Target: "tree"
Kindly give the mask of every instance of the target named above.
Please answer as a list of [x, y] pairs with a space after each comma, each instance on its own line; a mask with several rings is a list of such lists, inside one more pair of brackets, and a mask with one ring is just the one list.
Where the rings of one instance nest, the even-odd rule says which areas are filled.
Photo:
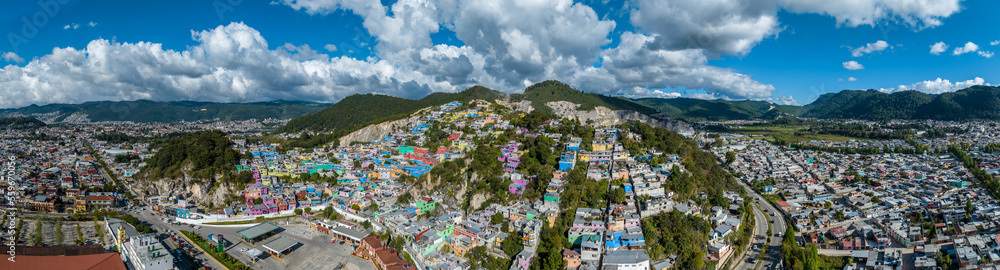
[[626, 195], [624, 189], [620, 188], [614, 188], [612, 191], [610, 195], [610, 200], [615, 203], [621, 203], [625, 201], [626, 199]]
[[312, 211], [311, 207], [306, 207], [304, 210], [305, 213], [310, 214], [312, 213]]
[[514, 234], [510, 234], [503, 240], [501, 244], [501, 248], [504, 252], [506, 254], [511, 257], [515, 256], [523, 250], [523, 246], [521, 242], [519, 237]]
[[495, 213], [491, 218], [491, 224], [502, 224], [504, 220], [504, 218], [503, 214], [498, 212], [499, 213]]
[[726, 154], [726, 163], [727, 165], [730, 164], [735, 161], [736, 157], [734, 152], [732, 151], [728, 151]]
[[76, 225], [77, 238], [74, 242], [78, 245], [82, 245], [85, 241], [84, 235], [83, 235], [81, 227], [79, 223], [77, 224]]
[[292, 211], [296, 214], [294, 215], [301, 215], [303, 212], [301, 208], [297, 208]]
[[32, 240], [33, 240], [34, 245], [36, 246], [40, 245], [43, 241], [44, 237], [42, 233], [42, 220], [36, 220], [35, 223], [35, 227], [33, 235], [34, 236]]
[[369, 210], [372, 211], [373, 213], [377, 213], [379, 212], [379, 208], [378, 204], [376, 204], [374, 200], [372, 200], [370, 201]]
[[824, 207], [827, 208], [827, 209], [832, 207], [832, 202], [828, 201], [827, 200], [824, 204]]
[[63, 243], [64, 237], [64, 233], [62, 232], [61, 219], [57, 219], [55, 226], [55, 231], [54, 235], [55, 239], [55, 244], [58, 245], [62, 245]]
[[367, 220], [364, 220], [361, 224], [363, 228], [368, 229], [370, 229], [372, 226], [371, 222]]

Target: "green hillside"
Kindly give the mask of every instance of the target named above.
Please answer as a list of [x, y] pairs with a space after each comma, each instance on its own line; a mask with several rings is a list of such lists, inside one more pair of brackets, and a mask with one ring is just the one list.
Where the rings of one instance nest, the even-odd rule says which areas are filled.
[[635, 102], [655, 109], [669, 116], [683, 119], [696, 120], [722, 121], [727, 120], [743, 120], [764, 118], [769, 119], [777, 118], [781, 114], [798, 115], [803, 112], [800, 106], [778, 105], [763, 101], [744, 100], [740, 101], [714, 100], [707, 100], [688, 98], [673, 98], [669, 99], [657, 98], [634, 99]]
[[297, 147], [313, 147], [323, 145], [368, 125], [404, 118], [422, 108], [441, 105], [454, 101], [467, 101], [476, 99], [489, 100], [504, 98], [506, 94], [480, 86], [475, 86], [461, 92], [455, 93], [433, 93], [419, 100], [413, 100], [384, 95], [372, 94], [357, 94], [349, 96], [337, 103], [321, 111], [290, 120], [286, 125], [276, 129], [277, 133], [294, 133], [304, 131], [312, 131], [318, 134], [305, 134], [298, 138], [283, 142], [290, 146]]
[[996, 120], [1000, 119], [1000, 87], [978, 86], [974, 86], [963, 90], [955, 92], [944, 93], [937, 96], [929, 102], [920, 106], [919, 110], [914, 114], [914, 118], [923, 119], [956, 120], [973, 120], [977, 119]]
[[825, 99], [808, 105], [808, 111], [802, 116], [819, 118], [884, 120], [895, 119], [910, 119], [914, 117], [920, 106], [931, 101], [935, 96], [915, 91], [905, 91], [889, 94], [874, 90], [844, 90]]
[[34, 118], [26, 117], [0, 117], [0, 129], [33, 129], [46, 126], [47, 125], [43, 122]]
[[87, 102], [79, 104], [52, 104], [40, 106], [32, 105], [20, 108], [0, 110], [0, 115], [20, 114], [27, 115], [56, 113], [55, 121], [61, 121], [70, 115], [77, 112], [86, 114], [91, 121], [122, 121], [145, 122], [167, 122], [209, 120], [215, 119], [226, 120], [240, 120], [272, 118], [277, 119], [288, 119], [319, 111], [330, 104], [289, 101], [280, 101], [245, 103], [223, 103], [184, 101], [161, 102], [145, 100], [136, 101], [103, 101]]
[[147, 161], [147, 165], [139, 173], [139, 177], [158, 178], [166, 177], [175, 178], [182, 176], [182, 168], [188, 164], [192, 166], [189, 173], [198, 178], [208, 178], [215, 174], [227, 173], [235, 168], [241, 157], [239, 153], [230, 147], [232, 143], [230, 139], [226, 137], [226, 133], [216, 130], [209, 130], [189, 133], [181, 137], [171, 139]]
[[528, 100], [532, 102], [532, 107], [536, 110], [546, 113], [552, 113], [552, 110], [544, 103], [555, 101], [566, 101], [582, 105], [577, 109], [584, 110], [591, 110], [598, 106], [603, 106], [613, 110], [633, 110], [645, 114], [654, 114], [658, 111], [654, 109], [631, 101], [626, 99], [583, 92], [572, 88], [570, 86], [558, 81], [549, 80], [535, 84], [525, 89], [523, 94], [512, 95], [512, 101]]
[[275, 132], [296, 132], [308, 130], [319, 132], [333, 131], [342, 132], [346, 131], [350, 132], [371, 124], [402, 118], [422, 108], [441, 105], [453, 101], [466, 101], [475, 99], [492, 100], [503, 97], [503, 93], [480, 86], [475, 86], [461, 92], [455, 93], [433, 93], [419, 100], [413, 100], [378, 94], [357, 94], [349, 96], [337, 103], [321, 111], [290, 120], [285, 126], [280, 128]]

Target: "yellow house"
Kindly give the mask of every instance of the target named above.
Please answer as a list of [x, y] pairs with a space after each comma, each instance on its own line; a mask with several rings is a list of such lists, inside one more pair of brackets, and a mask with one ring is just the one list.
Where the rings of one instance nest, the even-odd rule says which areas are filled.
[[86, 200], [82, 199], [76, 199], [74, 203], [74, 212], [77, 213], [81, 213], [86, 212]]
[[588, 162], [590, 161], [591, 157], [591, 153], [589, 152], [583, 151], [579, 151], [577, 155], [577, 159], [581, 161]]
[[471, 244], [467, 245], [459, 240], [456, 240], [448, 243], [450, 244], [452, 253], [458, 256], [463, 257], [464, 257], [467, 252], [473, 247], [477, 246], [479, 240], [473, 239], [473, 242]]
[[595, 152], [600, 151], [604, 151], [608, 150], [608, 144], [602, 143], [593, 143], [592, 146], [592, 150]]

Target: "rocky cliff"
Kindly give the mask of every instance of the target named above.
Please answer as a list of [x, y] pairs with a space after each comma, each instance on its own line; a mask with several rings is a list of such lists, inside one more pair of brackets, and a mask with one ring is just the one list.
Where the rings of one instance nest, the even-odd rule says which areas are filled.
[[225, 204], [228, 195], [238, 193], [238, 189], [227, 183], [221, 181], [222, 175], [216, 175], [209, 179], [197, 179], [189, 175], [190, 165], [183, 167], [183, 177], [177, 178], [166, 178], [151, 180], [142, 180], [136, 181], [133, 187], [135, 193], [147, 195], [161, 195], [169, 197], [175, 196], [178, 199], [185, 199], [189, 204], [198, 205], [203, 203], [218, 206]]
[[339, 139], [340, 145], [348, 145], [353, 142], [372, 142], [384, 138], [400, 127], [415, 123], [419, 118], [419, 112], [413, 114], [411, 117], [403, 119], [373, 124], [348, 134]]
[[663, 116], [652, 117], [635, 111], [627, 110], [611, 110], [602, 106], [597, 106], [594, 110], [588, 111], [578, 110], [579, 104], [563, 101], [556, 101], [546, 103], [558, 117], [578, 120], [583, 123], [589, 123], [596, 126], [610, 126], [619, 124], [630, 121], [639, 121], [650, 125], [664, 128], [673, 131], [678, 132], [693, 131], [693, 125], [688, 122], [670, 118]]

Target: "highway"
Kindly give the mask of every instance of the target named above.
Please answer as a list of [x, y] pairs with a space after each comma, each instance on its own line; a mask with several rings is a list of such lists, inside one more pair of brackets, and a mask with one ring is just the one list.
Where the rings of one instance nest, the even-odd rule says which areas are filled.
[[[758, 193], [753, 190], [742, 181], [737, 181], [745, 189], [747, 193], [755, 202], [759, 207], [764, 209], [766, 213], [761, 213], [757, 215], [761, 210], [754, 208], [758, 226], [754, 239], [759, 236], [770, 237], [770, 241], [769, 248], [762, 262], [758, 264], [762, 267], [758, 269], [770, 269], [770, 265], [779, 263], [781, 261], [780, 248], [782, 240], [782, 235], [786, 229], [786, 222], [782, 213], [769, 203]], [[770, 218], [773, 221], [772, 226], [772, 232], [770, 236], [766, 236], [767, 230], [766, 218]], [[750, 267], [744, 268], [736, 267], [735, 269], [755, 269]], [[753, 256], [756, 256], [757, 252], [753, 252]], [[766, 222], [761, 226], [761, 221]], [[753, 243], [757, 243], [755, 239]]]

